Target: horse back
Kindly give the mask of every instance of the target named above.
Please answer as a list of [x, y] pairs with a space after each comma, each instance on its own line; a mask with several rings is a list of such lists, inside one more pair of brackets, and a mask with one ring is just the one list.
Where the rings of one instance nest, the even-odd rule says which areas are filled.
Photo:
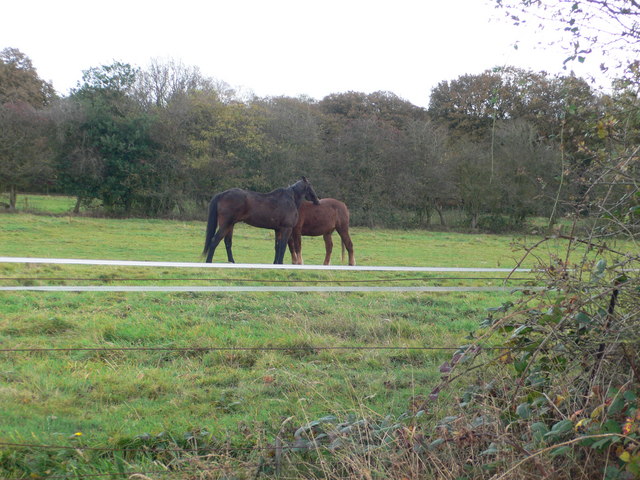
[[226, 220], [235, 222], [242, 221], [242, 217], [246, 215], [248, 207], [247, 200], [249, 192], [239, 188], [232, 188], [215, 196], [218, 216], [221, 222]]
[[221, 193], [218, 200], [218, 213], [221, 223], [232, 223], [243, 222], [255, 227], [272, 229], [291, 228], [296, 224], [298, 213], [295, 203], [283, 188], [266, 194], [235, 188]]
[[295, 230], [306, 236], [318, 236], [330, 233], [337, 229], [348, 228], [349, 220], [349, 213], [345, 204], [338, 200], [331, 198], [323, 198], [318, 205], [306, 201], [301, 204], [299, 211], [299, 217]]

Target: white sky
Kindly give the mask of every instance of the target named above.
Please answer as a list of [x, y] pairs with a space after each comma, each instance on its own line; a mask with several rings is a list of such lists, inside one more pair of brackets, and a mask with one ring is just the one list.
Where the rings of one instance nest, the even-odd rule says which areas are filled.
[[[494, 2], [483, 0], [208, 0], [112, 0], [105, 2], [86, 0], [10, 0], [1, 7], [3, 21], [0, 30], [0, 48], [15, 47], [31, 59], [41, 78], [52, 82], [57, 91], [65, 96], [81, 78], [83, 70], [120, 61], [145, 68], [152, 59], [181, 61], [185, 66], [197, 66], [203, 74], [259, 96], [306, 95], [319, 99], [331, 93], [389, 91], [417, 105], [427, 106], [431, 89], [444, 80], [452, 80], [463, 74], [478, 74], [490, 67], [509, 65], [555, 73], [560, 72], [565, 54], [557, 50], [535, 48], [541, 34], [510, 25], [494, 7]], [[588, 60], [586, 65], [575, 65], [576, 73], [584, 76], [597, 71], [597, 62]]]

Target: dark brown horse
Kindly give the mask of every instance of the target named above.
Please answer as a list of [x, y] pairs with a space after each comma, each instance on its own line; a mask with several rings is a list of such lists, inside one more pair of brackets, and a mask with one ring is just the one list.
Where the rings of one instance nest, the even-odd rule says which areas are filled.
[[214, 196], [209, 205], [209, 214], [203, 255], [206, 255], [206, 262], [211, 263], [214, 252], [220, 241], [224, 238], [228, 261], [233, 263], [232, 246], [233, 226], [240, 221], [256, 227], [272, 229], [275, 231], [275, 256], [274, 263], [282, 264], [288, 241], [292, 231], [298, 220], [298, 210], [304, 198], [310, 199], [314, 204], [320, 202], [307, 178], [303, 177], [300, 181], [286, 188], [281, 188], [265, 194], [234, 188], [223, 192]]
[[303, 202], [300, 207], [298, 221], [293, 230], [289, 243], [293, 264], [302, 264], [301, 245], [301, 236], [323, 236], [326, 250], [324, 265], [329, 265], [333, 246], [332, 233], [335, 229], [341, 237], [343, 262], [345, 247], [349, 255], [349, 265], [355, 265], [355, 260], [352, 242], [349, 235], [349, 212], [344, 202], [331, 198], [323, 198], [317, 205], [310, 202]]

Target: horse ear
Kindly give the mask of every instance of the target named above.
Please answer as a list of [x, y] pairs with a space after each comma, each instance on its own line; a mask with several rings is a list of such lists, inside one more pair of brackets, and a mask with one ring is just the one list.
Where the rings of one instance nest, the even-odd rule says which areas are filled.
[[304, 176], [301, 177], [303, 182], [308, 183], [309, 183], [306, 177]]

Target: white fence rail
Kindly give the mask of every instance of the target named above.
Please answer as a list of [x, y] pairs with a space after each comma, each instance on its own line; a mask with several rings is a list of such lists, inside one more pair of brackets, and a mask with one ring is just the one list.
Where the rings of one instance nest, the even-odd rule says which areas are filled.
[[[533, 290], [538, 288], [527, 286], [378, 286], [206, 286], [155, 286], [111, 285], [103, 286], [69, 285], [47, 286], [22, 285], [18, 286], [0, 286], [0, 291], [87, 292], [507, 292], [517, 290]], [[298, 265], [211, 263], [141, 261], [22, 257], [0, 257], [0, 263], [50, 264], [67, 265], [182, 268], [215, 269], [255, 269], [293, 270], [358, 271], [448, 273], [531, 273], [531, 269], [519, 268], [423, 267], [383, 266]]]
[[147, 267], [184, 268], [245, 269], [306, 270], [366, 271], [424, 272], [521, 272], [531, 272], [531, 269], [517, 268], [501, 268], [430, 267], [382, 266], [355, 266], [327, 265], [257, 264], [227, 263], [200, 263], [178, 262], [138, 261], [116, 260], [74, 259], [19, 257], [0, 257], [0, 263], [22, 263], [82, 265], [129, 266]]

